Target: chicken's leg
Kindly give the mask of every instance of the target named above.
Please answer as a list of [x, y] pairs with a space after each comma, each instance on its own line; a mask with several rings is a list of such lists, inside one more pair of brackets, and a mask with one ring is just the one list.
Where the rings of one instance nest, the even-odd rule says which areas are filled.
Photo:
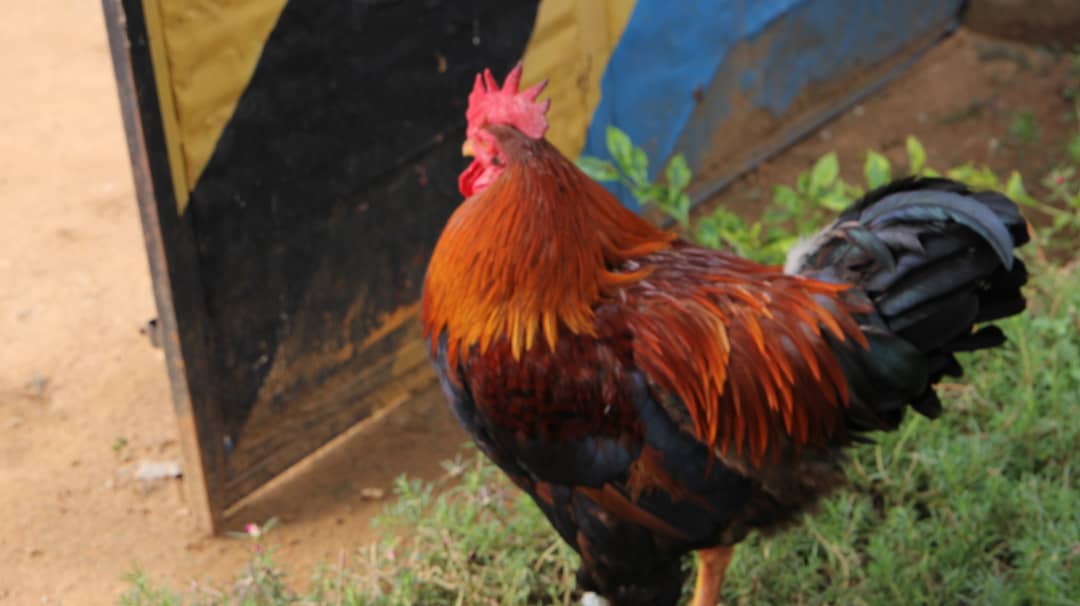
[[727, 568], [733, 555], [734, 546], [719, 546], [695, 551], [699, 564], [691, 606], [714, 606], [718, 604]]

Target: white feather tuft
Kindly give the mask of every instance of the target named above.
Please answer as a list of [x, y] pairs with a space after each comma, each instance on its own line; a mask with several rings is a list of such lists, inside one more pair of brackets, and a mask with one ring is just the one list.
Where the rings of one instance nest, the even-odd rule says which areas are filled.
[[832, 230], [833, 226], [831, 225], [810, 237], [802, 238], [788, 250], [784, 266], [784, 272], [792, 275], [801, 273], [805, 267], [806, 259], [826, 242], [828, 233]]
[[581, 602], [581, 606], [610, 606], [610, 602], [602, 596], [592, 592], [586, 592], [582, 595]]

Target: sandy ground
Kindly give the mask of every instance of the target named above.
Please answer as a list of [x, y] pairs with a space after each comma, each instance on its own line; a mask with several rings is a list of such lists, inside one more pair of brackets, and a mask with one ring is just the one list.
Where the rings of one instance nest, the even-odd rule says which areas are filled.
[[[0, 111], [0, 440], [0, 604], [101, 604], [111, 602], [126, 585], [123, 576], [139, 565], [154, 579], [180, 587], [192, 579], [221, 581], [230, 577], [249, 553], [246, 543], [230, 538], [207, 539], [196, 530], [178, 479], [147, 486], [130, 477], [139, 462], [180, 460], [162, 356], [138, 330], [155, 313], [100, 7], [96, 2], [58, 0], [48, 3], [8, 3], [0, 28], [0, 81], [5, 85]], [[772, 183], [785, 182], [823, 152], [836, 147], [846, 161], [872, 145], [899, 159], [907, 132], [922, 136], [936, 166], [967, 158], [1001, 167], [1021, 165], [1037, 176], [1059, 153], [1067, 104], [1060, 94], [1066, 80], [1064, 63], [1042, 55], [988, 50], [984, 43], [964, 33], [946, 42], [887, 90], [727, 191], [720, 198], [752, 212]], [[284, 522], [271, 536], [280, 558], [303, 580], [314, 562], [333, 559], [371, 538], [369, 519], [383, 504], [360, 498], [362, 488], [386, 488], [401, 471], [430, 477], [464, 437], [437, 400], [400, 409], [355, 432], [266, 491], [230, 519], [231, 528], [277, 516]], [[1032, 109], [1043, 128], [1041, 143], [1027, 151], [1009, 148], [1002, 139], [1015, 110]]]
[[[192, 579], [226, 580], [248, 555], [248, 545], [232, 538], [206, 539], [197, 532], [179, 480], [146, 485], [130, 477], [140, 461], [180, 461], [162, 354], [138, 330], [155, 312], [101, 9], [97, 2], [62, 0], [46, 3], [8, 3], [0, 28], [0, 80], [6, 84], [0, 109], [0, 349], [0, 604], [100, 604], [112, 602], [126, 584], [123, 576], [139, 565], [153, 578], [179, 586]], [[362, 488], [386, 488], [401, 471], [434, 477], [439, 462], [465, 439], [439, 401], [431, 401], [393, 412], [349, 437], [253, 501], [229, 520], [232, 528], [278, 516], [284, 522], [273, 535], [282, 559], [304, 569], [370, 538], [369, 518], [382, 504], [358, 497]]]

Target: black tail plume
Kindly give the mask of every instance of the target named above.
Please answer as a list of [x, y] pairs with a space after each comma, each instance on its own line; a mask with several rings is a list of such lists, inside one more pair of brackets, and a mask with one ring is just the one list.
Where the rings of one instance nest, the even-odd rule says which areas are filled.
[[946, 179], [906, 178], [870, 192], [841, 214], [835, 223], [789, 252], [785, 270], [817, 279], [855, 284], [873, 303], [877, 313], [864, 319], [867, 329], [879, 336], [865, 359], [856, 360], [853, 352], [846, 352], [848, 374], [859, 400], [875, 399], [874, 386], [866, 385], [867, 375], [925, 376], [925, 381], [906, 394], [892, 390], [887, 411], [871, 404], [871, 411], [890, 414], [886, 426], [900, 420], [895, 407], [897, 396], [927, 417], [937, 417], [942, 407], [932, 386], [945, 375], [959, 376], [963, 373], [954, 353], [995, 347], [1006, 340], [997, 326], [974, 327], [979, 324], [1018, 314], [1026, 307], [1021, 288], [1027, 281], [1027, 269], [1013, 251], [1028, 241], [1027, 224], [1016, 205], [1002, 194], [990, 191], [973, 192], [962, 184]]

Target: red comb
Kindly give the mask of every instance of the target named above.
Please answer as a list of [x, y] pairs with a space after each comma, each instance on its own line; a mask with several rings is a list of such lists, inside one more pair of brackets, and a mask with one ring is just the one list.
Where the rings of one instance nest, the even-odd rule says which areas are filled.
[[535, 101], [547, 84], [546, 80], [532, 86], [524, 90], [519, 90], [523, 67], [520, 61], [508, 74], [501, 88], [489, 68], [481, 74], [477, 74], [473, 89], [468, 98], [469, 105], [466, 114], [468, 125], [467, 136], [471, 137], [480, 129], [489, 124], [506, 124], [514, 127], [530, 137], [542, 138], [548, 126], [545, 115], [550, 105], [550, 99], [540, 102]]

